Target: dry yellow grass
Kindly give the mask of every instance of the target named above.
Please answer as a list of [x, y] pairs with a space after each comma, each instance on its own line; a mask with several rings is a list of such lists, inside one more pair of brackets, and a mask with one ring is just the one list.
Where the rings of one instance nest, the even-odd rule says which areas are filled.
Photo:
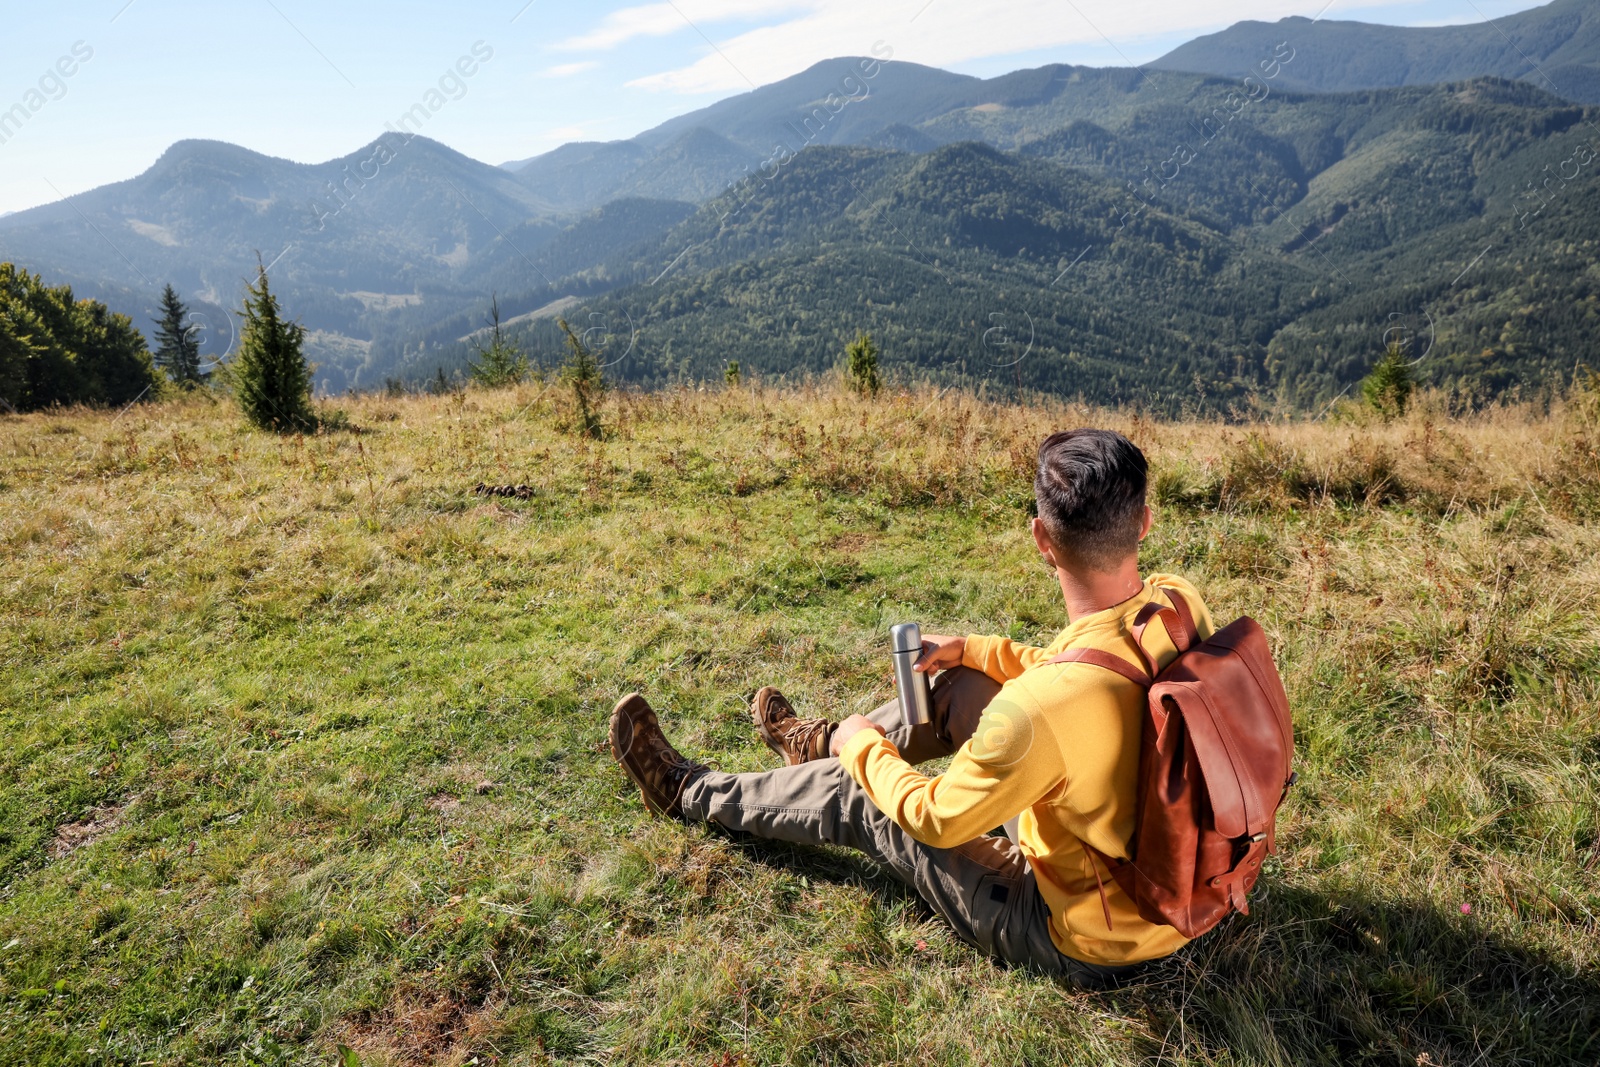
[[[1568, 1064], [1600, 1060], [1600, 720], [1600, 471], [1594, 394], [1582, 391], [1552, 412], [1509, 406], [1456, 419], [1427, 397], [1399, 423], [1176, 424], [1062, 405], [1010, 406], [928, 391], [862, 400], [829, 388], [621, 393], [605, 402], [605, 442], [569, 436], [561, 391], [528, 385], [511, 391], [344, 401], [356, 432], [287, 439], [246, 431], [230, 406], [199, 397], [112, 413], [74, 410], [0, 420], [0, 945], [0, 1042], [27, 1063], [326, 1063], [342, 1041], [372, 1063], [831, 1063]], [[1123, 429], [1151, 455], [1158, 518], [1144, 564], [1190, 575], [1221, 617], [1252, 613], [1273, 637], [1296, 711], [1301, 780], [1283, 816], [1282, 849], [1251, 918], [1232, 921], [1144, 987], [1086, 996], [992, 966], [950, 939], [898, 886], [843, 855], [746, 844], [648, 820], [598, 745], [614, 697], [642, 687], [692, 754], [735, 770], [773, 765], [744, 719], [743, 700], [759, 684], [780, 683], [803, 708], [843, 714], [883, 699], [885, 628], [901, 619], [1043, 640], [1064, 621], [1025, 536], [1034, 446], [1049, 430], [1089, 423]], [[531, 485], [527, 500], [474, 496], [477, 483]]]

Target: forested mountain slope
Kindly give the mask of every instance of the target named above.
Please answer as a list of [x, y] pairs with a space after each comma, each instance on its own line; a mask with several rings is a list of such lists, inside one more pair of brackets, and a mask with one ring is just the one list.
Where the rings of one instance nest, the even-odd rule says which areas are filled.
[[[1081, 118], [1010, 153], [968, 142], [921, 154], [839, 147], [807, 149], [772, 176], [749, 179], [661, 236], [609, 259], [602, 270], [620, 288], [578, 310], [627, 339], [613, 373], [648, 383], [718, 375], [727, 359], [768, 375], [830, 367], [853, 330], [873, 329], [901, 374], [1008, 388], [1029, 386], [1103, 401], [1134, 398], [1162, 409], [1281, 403], [1303, 408], [1324, 404], [1357, 381], [1389, 340], [1402, 340], [1432, 380], [1485, 396], [1512, 386], [1540, 387], [1592, 358], [1600, 215], [1581, 189], [1595, 116], [1521, 83], [1483, 79], [1470, 83], [1319, 96], [1272, 94], [1230, 113], [1227, 83], [1207, 81], [1141, 109], [1104, 108], [1104, 125]], [[446, 345], [393, 353], [413, 377], [461, 363], [463, 353]], [[550, 360], [559, 354], [552, 324], [535, 323], [528, 340]], [[1541, 190], [1530, 182], [1563, 165], [1576, 180]]]
[[[735, 191], [610, 266], [638, 282], [573, 314], [580, 321], [607, 324], [616, 358], [636, 339], [614, 372], [648, 383], [720, 375], [727, 359], [764, 375], [822, 371], [831, 365], [850, 330], [874, 330], [895, 369], [973, 385], [985, 378], [1103, 399], [1137, 393], [1162, 407], [1180, 408], [1198, 374], [1215, 402], [1238, 399], [1267, 386], [1260, 358], [1238, 358], [1263, 346], [1278, 328], [1304, 310], [1317, 279], [1301, 267], [1265, 256], [1192, 218], [1154, 208], [1126, 220], [1127, 198], [1115, 185], [1056, 165], [967, 142], [920, 156], [858, 148], [817, 148], [800, 154], [778, 180]], [[553, 353], [553, 327], [534, 326], [531, 343]], [[427, 374], [429, 354], [415, 354], [409, 372]]]

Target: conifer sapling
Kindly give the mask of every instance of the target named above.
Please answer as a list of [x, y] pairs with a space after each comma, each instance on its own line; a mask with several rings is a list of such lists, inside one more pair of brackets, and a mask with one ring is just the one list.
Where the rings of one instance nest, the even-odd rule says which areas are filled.
[[521, 382], [528, 374], [528, 360], [521, 347], [506, 338], [502, 329], [501, 316], [496, 295], [492, 297], [489, 322], [492, 329], [488, 345], [480, 343], [476, 345], [479, 356], [478, 360], [469, 360], [469, 369], [473, 380], [489, 388], [499, 388]]
[[311, 373], [303, 354], [305, 330], [301, 324], [284, 320], [277, 298], [271, 293], [266, 269], [258, 264], [258, 279], [249, 286], [241, 316], [243, 320], [239, 351], [230, 368], [235, 394], [243, 412], [253, 425], [283, 433], [314, 431], [319, 421], [310, 404]]
[[568, 359], [562, 370], [562, 380], [572, 386], [578, 411], [580, 432], [592, 438], [599, 439], [604, 435], [596, 406], [605, 389], [603, 370], [595, 353], [571, 327], [563, 317], [557, 324], [564, 333], [569, 352]]
[[875, 396], [881, 387], [878, 361], [879, 349], [869, 333], [861, 333], [846, 349], [846, 371], [852, 388], [861, 395]]
[[161, 367], [174, 382], [189, 388], [203, 382], [198, 327], [185, 321], [190, 313], [171, 284], [167, 284], [161, 298], [161, 316], [155, 320], [157, 349], [154, 355], [157, 366]]
[[1361, 384], [1361, 390], [1364, 400], [1373, 410], [1386, 419], [1403, 416], [1416, 383], [1411, 364], [1406, 360], [1404, 350], [1398, 342], [1391, 342], [1382, 357]]

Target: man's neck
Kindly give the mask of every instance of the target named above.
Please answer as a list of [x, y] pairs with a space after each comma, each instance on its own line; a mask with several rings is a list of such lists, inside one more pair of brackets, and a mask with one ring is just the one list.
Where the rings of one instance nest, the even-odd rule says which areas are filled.
[[1075, 622], [1082, 618], [1118, 605], [1138, 594], [1144, 585], [1135, 560], [1131, 560], [1126, 566], [1114, 572], [1075, 572], [1063, 567], [1057, 567], [1057, 576], [1064, 599], [1069, 622]]

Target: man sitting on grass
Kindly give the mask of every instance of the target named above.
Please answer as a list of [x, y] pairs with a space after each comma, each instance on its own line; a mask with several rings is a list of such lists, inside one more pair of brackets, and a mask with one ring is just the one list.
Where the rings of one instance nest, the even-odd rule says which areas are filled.
[[[1069, 624], [1046, 649], [989, 636], [927, 636], [916, 670], [943, 671], [933, 687], [933, 722], [907, 727], [895, 702], [835, 724], [819, 719], [801, 720], [778, 690], [764, 687], [755, 697], [751, 713], [763, 738], [788, 764], [772, 772], [733, 775], [711, 771], [673, 750], [645, 698], [633, 693], [617, 704], [610, 725], [612, 752], [655, 813], [770, 839], [858, 848], [910, 886], [968, 942], [993, 956], [1091, 987], [1131, 974], [1138, 964], [1168, 955], [1186, 943], [1177, 930], [1143, 920], [1128, 896], [1083, 846], [1125, 860], [1134, 828], [1144, 689], [1115, 672], [1089, 663], [1047, 663], [1066, 649], [1098, 649], [1147, 670], [1131, 631], [1140, 609], [1172, 588], [1187, 600], [1202, 640], [1212, 634], [1213, 622], [1192, 585], [1172, 575], [1139, 576], [1137, 548], [1150, 527], [1144, 454], [1120, 433], [1086, 429], [1054, 434], [1039, 448], [1033, 540], [1060, 584]], [[1178, 653], [1162, 626], [1150, 625], [1145, 645], [1163, 668]], [[913, 765], [941, 757], [954, 757], [944, 775], [925, 777]], [[1004, 824], [1008, 838], [989, 834]]]

